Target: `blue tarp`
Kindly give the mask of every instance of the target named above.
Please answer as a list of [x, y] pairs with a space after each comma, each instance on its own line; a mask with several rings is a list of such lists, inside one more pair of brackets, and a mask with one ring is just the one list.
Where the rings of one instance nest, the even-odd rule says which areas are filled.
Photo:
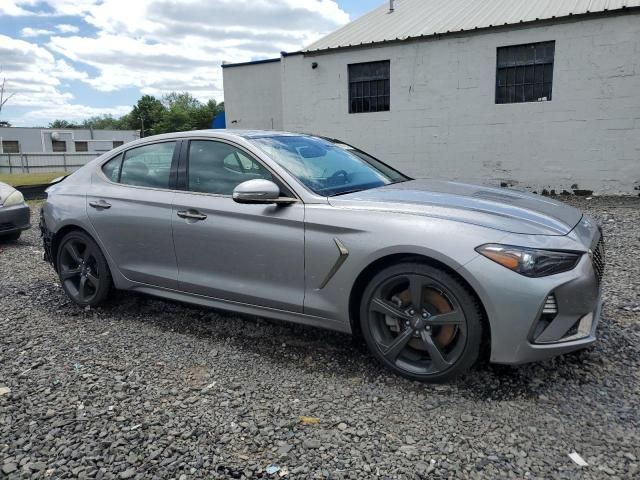
[[211, 127], [213, 129], [225, 129], [226, 127], [226, 122], [225, 111], [221, 112], [213, 119]]

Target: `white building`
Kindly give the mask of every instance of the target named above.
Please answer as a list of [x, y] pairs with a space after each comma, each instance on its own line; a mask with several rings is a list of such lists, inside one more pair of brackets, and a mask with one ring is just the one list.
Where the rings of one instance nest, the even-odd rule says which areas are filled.
[[34, 128], [24, 127], [0, 127], [0, 154], [29, 153], [73, 153], [77, 152], [102, 153], [139, 138], [139, 132], [135, 130], [113, 130], [79, 129]]
[[227, 128], [283, 129], [338, 138], [361, 148], [416, 177], [434, 177], [535, 190], [592, 190], [602, 193], [636, 193], [640, 186], [640, 0], [396, 0], [392, 11], [388, 3], [300, 51], [266, 61], [223, 65]]

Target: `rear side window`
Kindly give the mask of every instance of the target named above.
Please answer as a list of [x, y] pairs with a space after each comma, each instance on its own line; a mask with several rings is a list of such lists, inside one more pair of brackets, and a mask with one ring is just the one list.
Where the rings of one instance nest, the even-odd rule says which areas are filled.
[[103, 172], [107, 178], [113, 182], [119, 182], [120, 167], [122, 162], [123, 155], [121, 154], [112, 159], [105, 163], [102, 168]]
[[171, 164], [175, 148], [176, 142], [164, 142], [131, 149], [126, 152], [122, 165], [120, 177], [120, 183], [131, 185], [158, 188], [169, 188]]

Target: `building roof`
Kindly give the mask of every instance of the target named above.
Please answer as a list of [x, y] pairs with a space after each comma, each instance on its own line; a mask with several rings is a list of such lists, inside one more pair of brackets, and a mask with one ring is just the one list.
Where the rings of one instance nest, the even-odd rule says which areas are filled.
[[388, 1], [378, 8], [308, 46], [302, 52], [309, 52], [334, 48], [343, 48], [389, 41], [401, 40], [531, 22], [588, 14], [609, 12], [640, 7], [640, 0], [395, 0], [395, 10], [390, 12]]
[[280, 62], [282, 58], [278, 57], [279, 58], [274, 58], [258, 60], [244, 62], [236, 63], [222, 63], [221, 67], [224, 68], [246, 66], [262, 64]]

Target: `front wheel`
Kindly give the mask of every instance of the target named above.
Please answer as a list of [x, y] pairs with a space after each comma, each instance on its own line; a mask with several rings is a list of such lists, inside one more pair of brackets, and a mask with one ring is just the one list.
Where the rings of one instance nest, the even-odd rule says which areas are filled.
[[446, 271], [422, 263], [403, 263], [385, 269], [377, 274], [369, 283], [363, 294], [360, 311], [360, 321], [362, 332], [369, 349], [383, 364], [402, 376], [424, 382], [444, 382], [471, 367], [478, 358], [482, 336], [482, 312], [478, 302], [461, 281]]
[[96, 242], [86, 233], [78, 231], [72, 231], [62, 239], [57, 255], [57, 270], [63, 290], [72, 301], [81, 306], [96, 306], [105, 300], [108, 296], [112, 282], [110, 272], [105, 258]]

